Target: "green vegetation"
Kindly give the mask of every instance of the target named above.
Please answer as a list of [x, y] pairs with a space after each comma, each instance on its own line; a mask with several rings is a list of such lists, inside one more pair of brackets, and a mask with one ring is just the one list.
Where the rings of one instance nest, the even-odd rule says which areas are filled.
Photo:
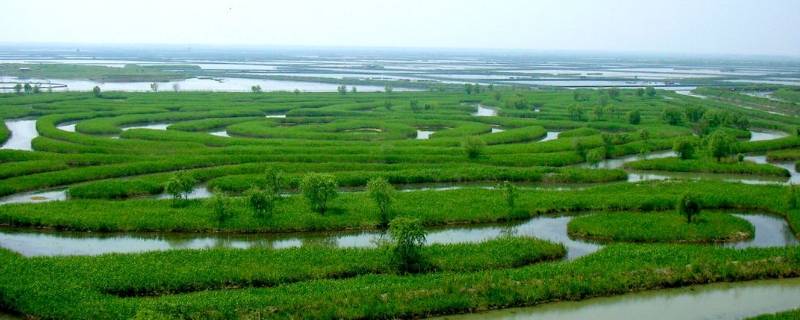
[[796, 319], [800, 318], [800, 309], [792, 310], [773, 314], [761, 315], [756, 317], [748, 318], [748, 320], [789, 320]]
[[739, 241], [754, 237], [753, 227], [746, 220], [723, 213], [704, 213], [693, 218], [693, 222], [688, 224], [684, 215], [672, 212], [654, 213], [637, 213], [622, 212], [618, 213], [601, 213], [577, 217], [570, 221], [568, 228], [569, 235], [577, 238], [607, 242], [716, 242]]
[[160, 82], [185, 79], [200, 70], [198, 66], [152, 65], [143, 66], [128, 64], [121, 68], [88, 65], [48, 63], [30, 64], [13, 64], [1, 63], [0, 68], [0, 74], [24, 78], [85, 79], [103, 82], [159, 81]]
[[[69, 201], [0, 205], [0, 225], [8, 229], [33, 228], [33, 232], [85, 232], [102, 239], [106, 232], [161, 232], [194, 232], [188, 238], [220, 238], [220, 245], [239, 245], [226, 237], [265, 237], [243, 250], [219, 248], [77, 257], [27, 257], [0, 249], [0, 307], [41, 319], [220, 318], [412, 318], [545, 303], [712, 282], [800, 276], [800, 253], [796, 247], [735, 250], [707, 244], [753, 238], [753, 226], [728, 212], [765, 212], [785, 219], [796, 234], [800, 228], [797, 190], [788, 186], [685, 179], [628, 183], [626, 169], [745, 174], [786, 177], [787, 171], [774, 165], [737, 161], [740, 154], [767, 153], [770, 159], [799, 160], [800, 138], [793, 136], [767, 141], [746, 141], [751, 127], [791, 132], [800, 125], [797, 119], [739, 107], [719, 99], [701, 100], [655, 89], [527, 90], [482, 85], [450, 86], [440, 91], [398, 92], [386, 80], [339, 80], [340, 91], [332, 93], [266, 92], [255, 86], [247, 93], [182, 92], [158, 87], [166, 69], [128, 66], [115, 72], [136, 72], [153, 85], [148, 93], [99, 92], [34, 94], [34, 86], [20, 86], [20, 94], [0, 94], [0, 119], [35, 119], [39, 136], [32, 141], [34, 151], [0, 150], [0, 196], [59, 188], [68, 189]], [[575, 215], [568, 227], [570, 235], [604, 242], [602, 249], [574, 260], [574, 248], [526, 237], [528, 218], [537, 223], [559, 215]], [[497, 239], [478, 243], [428, 244], [440, 240], [436, 228], [471, 228], [483, 223]], [[339, 233], [358, 236], [365, 230], [377, 234], [373, 248], [339, 248]], [[270, 239], [283, 232], [324, 233], [299, 235], [298, 248], [283, 249]], [[674, 150], [680, 157], [627, 162], [632, 156]], [[384, 93], [353, 90], [358, 81], [384, 86]], [[188, 194], [200, 186], [214, 192], [211, 198], [189, 199]], [[477, 104], [497, 110], [497, 116], [474, 116]], [[90, 68], [74, 71], [76, 77], [104, 74], [107, 70]], [[168, 76], [191, 76], [197, 71], [179, 68]], [[42, 72], [69, 72], [69, 68], [43, 66]], [[162, 123], [166, 130], [129, 128]], [[434, 132], [428, 140], [416, 139], [418, 130]], [[560, 132], [557, 140], [541, 141], [548, 132]], [[0, 126], [1, 141], [10, 135], [6, 125]], [[408, 86], [430, 88], [424, 79]], [[74, 123], [76, 133], [57, 128]], [[228, 137], [209, 134], [224, 130]], [[159, 199], [164, 192], [174, 199]]]

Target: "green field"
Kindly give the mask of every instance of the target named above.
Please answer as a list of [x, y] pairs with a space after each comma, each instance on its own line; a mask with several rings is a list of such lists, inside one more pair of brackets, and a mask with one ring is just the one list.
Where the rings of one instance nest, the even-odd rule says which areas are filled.
[[[782, 182], [795, 178], [783, 167], [744, 160], [745, 155], [766, 155], [771, 160], [800, 160], [800, 139], [795, 135], [800, 119], [743, 107], [755, 102], [710, 89], [697, 90], [720, 98], [699, 99], [670, 92], [628, 89], [525, 90], [497, 86], [478, 92], [437, 91], [350, 93], [294, 93], [130, 92], [0, 94], [0, 142], [15, 142], [16, 119], [36, 120], [32, 150], [0, 149], [0, 237], [0, 286], [0, 309], [40, 319], [413, 318], [464, 313], [708, 283], [800, 276], [800, 246], [788, 246], [800, 233], [800, 192]], [[163, 74], [157, 68], [120, 69], [119, 79], [157, 81]], [[761, 223], [778, 223], [788, 231], [781, 243], [760, 243]], [[675, 206], [689, 197], [700, 212], [690, 224]], [[752, 132], [783, 131], [790, 135], [764, 141], [749, 141]], [[667, 180], [641, 181], [633, 178], [643, 174], [664, 175]], [[647, 158], [671, 151], [692, 153], [685, 157]], [[63, 195], [67, 200], [36, 203], [52, 193]], [[774, 94], [790, 101], [795, 93], [785, 88]], [[737, 217], [754, 213], [769, 214], [751, 219]], [[108, 251], [80, 254], [94, 246]], [[743, 245], [745, 249], [725, 247], [720, 242]], [[786, 101], [764, 109], [788, 108]], [[81, 78], [102, 71], [84, 69]]]

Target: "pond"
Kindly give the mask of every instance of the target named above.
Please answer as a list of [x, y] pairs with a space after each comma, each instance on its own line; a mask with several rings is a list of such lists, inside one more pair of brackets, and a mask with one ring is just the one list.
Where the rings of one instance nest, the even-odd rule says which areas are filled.
[[417, 134], [416, 139], [421, 140], [426, 140], [430, 139], [430, 136], [436, 131], [429, 131], [421, 130], [417, 130]]
[[478, 104], [477, 107], [477, 111], [471, 115], [474, 115], [472, 116], [488, 117], [493, 116], [497, 116], [497, 110], [492, 108], [491, 108]]
[[551, 319], [566, 320], [638, 319], [657, 320], [672, 320], [741, 319], [767, 313], [773, 313], [793, 309], [800, 306], [800, 279], [781, 279], [775, 280], [715, 284], [672, 289], [647, 291], [610, 297], [596, 298], [573, 302], [560, 302], [525, 308], [514, 308], [480, 313], [442, 317], [438, 319], [528, 319], [547, 320]]
[[544, 142], [553, 140], [557, 139], [560, 133], [561, 132], [552, 131], [548, 131], [543, 139], [542, 139], [537, 142]]
[[6, 120], [5, 123], [11, 134], [10, 138], [4, 143], [0, 149], [17, 150], [32, 151], [32, 140], [39, 135], [36, 126], [36, 120], [28, 119], [16, 119], [12, 120]]

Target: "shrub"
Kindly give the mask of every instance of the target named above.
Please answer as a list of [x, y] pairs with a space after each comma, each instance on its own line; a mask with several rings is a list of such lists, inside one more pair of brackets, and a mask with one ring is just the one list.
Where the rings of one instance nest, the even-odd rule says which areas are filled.
[[717, 130], [708, 137], [708, 141], [707, 143], [710, 154], [719, 161], [724, 157], [728, 156], [734, 153], [736, 149], [737, 142], [735, 138], [721, 130]]
[[462, 144], [464, 151], [469, 159], [476, 159], [482, 154], [486, 144], [482, 139], [476, 136], [469, 136], [465, 138]]
[[216, 195], [212, 198], [210, 203], [212, 207], [213, 216], [219, 227], [221, 228], [224, 223], [233, 217], [233, 212], [230, 207], [229, 200], [226, 195]]
[[684, 160], [693, 158], [695, 151], [694, 144], [692, 140], [688, 138], [680, 138], [674, 141], [673, 147], [673, 151], [677, 153], [680, 158]]
[[379, 209], [379, 220], [382, 227], [388, 226], [390, 215], [390, 206], [394, 199], [394, 193], [395, 191], [392, 185], [383, 177], [377, 177], [369, 180], [367, 183], [367, 191], [371, 199], [375, 202]]
[[512, 183], [508, 181], [504, 181], [499, 187], [503, 191], [503, 195], [507, 205], [510, 213], [514, 212], [516, 205], [516, 199], [518, 198], [518, 194], [516, 186]]
[[691, 223], [695, 215], [699, 214], [701, 209], [699, 204], [695, 198], [691, 195], [687, 193], [682, 195], [679, 199], [677, 206], [677, 210], [679, 214], [686, 216], [687, 223]]
[[272, 193], [277, 196], [282, 192], [286, 184], [286, 180], [282, 171], [271, 167], [265, 170], [265, 178], [264, 189]]
[[247, 193], [248, 204], [256, 217], [264, 217], [272, 214], [277, 201], [280, 196], [271, 189], [264, 189], [252, 188]]
[[641, 115], [639, 110], [633, 110], [627, 113], [627, 117], [629, 124], [636, 125], [640, 124], [641, 120]]
[[300, 188], [304, 196], [312, 208], [314, 210], [323, 215], [328, 208], [328, 203], [338, 195], [338, 186], [334, 176], [327, 174], [321, 174], [313, 173], [305, 176], [301, 181]]
[[421, 251], [426, 239], [426, 233], [421, 223], [418, 219], [399, 217], [390, 222], [389, 232], [394, 242], [393, 252], [400, 271], [403, 272], [419, 272], [424, 270], [424, 260]]

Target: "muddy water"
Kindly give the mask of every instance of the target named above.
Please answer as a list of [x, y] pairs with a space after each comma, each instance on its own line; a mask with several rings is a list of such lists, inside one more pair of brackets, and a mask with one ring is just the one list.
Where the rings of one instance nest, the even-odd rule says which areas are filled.
[[443, 317], [439, 319], [495, 319], [580, 320], [591, 319], [598, 320], [609, 319], [620, 320], [625, 319], [674, 320], [741, 319], [767, 313], [773, 313], [800, 307], [800, 279], [781, 279], [776, 280], [728, 283], [686, 287], [678, 289], [657, 290], [611, 297], [589, 299], [575, 302], [559, 302], [534, 307], [507, 309], [481, 313]]

